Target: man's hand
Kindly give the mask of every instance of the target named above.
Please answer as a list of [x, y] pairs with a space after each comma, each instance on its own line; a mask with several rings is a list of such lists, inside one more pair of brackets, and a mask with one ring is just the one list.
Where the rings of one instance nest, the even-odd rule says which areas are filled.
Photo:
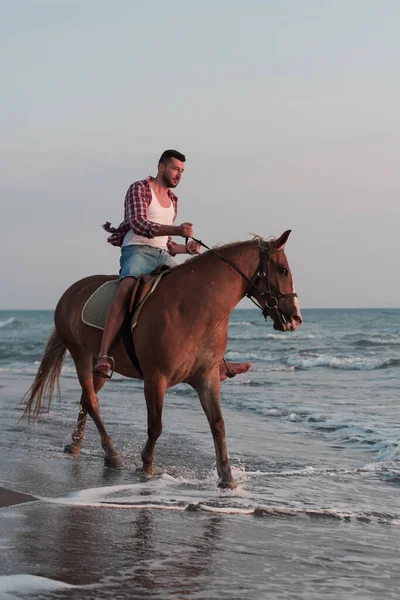
[[199, 244], [193, 240], [190, 240], [187, 244], [186, 249], [187, 247], [187, 253], [191, 255], [200, 254], [200, 244]]
[[193, 225], [190, 223], [185, 222], [178, 226], [177, 229], [178, 230], [176, 235], [178, 235], [182, 237], [192, 237], [193, 235]]

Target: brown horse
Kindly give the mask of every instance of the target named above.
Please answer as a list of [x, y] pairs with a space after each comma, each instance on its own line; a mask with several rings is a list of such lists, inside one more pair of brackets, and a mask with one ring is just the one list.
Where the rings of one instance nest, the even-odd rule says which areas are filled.
[[[141, 455], [144, 474], [153, 475], [153, 457], [155, 444], [162, 431], [162, 413], [165, 390], [181, 382], [189, 383], [196, 391], [208, 420], [215, 446], [219, 487], [235, 488], [227, 453], [224, 422], [220, 406], [220, 376], [219, 365], [223, 358], [227, 343], [229, 317], [236, 304], [246, 295], [253, 299], [261, 309], [264, 316], [272, 317], [275, 330], [293, 330], [303, 322], [284, 248], [290, 231], [286, 231], [280, 238], [267, 242], [258, 237], [250, 241], [240, 242], [213, 249], [172, 269], [144, 304], [137, 324], [132, 334], [137, 356], [143, 373], [143, 378], [131, 363], [122, 341], [117, 344], [114, 355], [116, 371], [124, 376], [143, 379], [148, 419], [148, 438]], [[100, 417], [97, 393], [103, 386], [105, 380], [93, 374], [93, 361], [99, 350], [102, 332], [83, 323], [81, 319], [82, 308], [92, 293], [112, 276], [97, 275], [80, 280], [71, 286], [60, 299], [55, 311], [55, 329], [50, 338], [34, 382], [28, 393], [25, 414], [37, 416], [43, 407], [45, 396], [49, 396], [48, 407], [55, 387], [59, 390], [59, 377], [67, 348], [74, 361], [82, 391], [78, 420], [70, 442], [64, 450], [74, 455], [79, 455], [88, 412], [96, 425], [105, 454], [105, 465], [118, 468], [122, 462]]]

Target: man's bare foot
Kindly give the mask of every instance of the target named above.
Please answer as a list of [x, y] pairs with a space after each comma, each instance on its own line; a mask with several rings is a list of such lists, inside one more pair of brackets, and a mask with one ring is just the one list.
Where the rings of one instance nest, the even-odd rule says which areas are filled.
[[244, 373], [251, 369], [252, 363], [230, 363], [223, 360], [220, 363], [220, 378], [221, 382], [229, 378], [235, 377], [236, 375]]

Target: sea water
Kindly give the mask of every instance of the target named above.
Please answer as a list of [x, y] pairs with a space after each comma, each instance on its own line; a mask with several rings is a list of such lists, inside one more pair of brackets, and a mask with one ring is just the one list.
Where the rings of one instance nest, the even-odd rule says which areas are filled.
[[[76, 510], [107, 511], [117, 528], [128, 519], [121, 514], [150, 515], [179, 533], [178, 540], [170, 533], [156, 539], [161, 547], [167, 538], [181, 557], [183, 539], [194, 522], [183, 516], [194, 513], [207, 530], [211, 523], [202, 519], [221, 519], [223, 533], [215, 543], [226, 548], [227, 560], [236, 565], [236, 576], [247, 582], [235, 596], [234, 577], [228, 582], [215, 573], [210, 590], [193, 597], [236, 597], [311, 598], [330, 597], [324, 585], [333, 572], [347, 578], [335, 580], [331, 597], [362, 598], [396, 597], [395, 566], [400, 548], [396, 541], [400, 530], [399, 465], [400, 309], [303, 310], [304, 325], [293, 333], [276, 332], [257, 310], [235, 310], [231, 315], [226, 360], [253, 362], [251, 371], [221, 384], [221, 404], [225, 420], [228, 450], [238, 488], [233, 491], [218, 491], [214, 449], [208, 425], [194, 390], [182, 383], [166, 392], [163, 418], [164, 428], [155, 450], [156, 478], [144, 481], [136, 473], [146, 435], [146, 416], [142, 382], [115, 375], [99, 394], [102, 418], [124, 461], [124, 469], [113, 476], [105, 475], [98, 433], [90, 422], [80, 457], [74, 458], [62, 454], [63, 441], [71, 432], [77, 418], [79, 391], [72, 359], [67, 355], [61, 379], [62, 398], [32, 426], [18, 422], [21, 410], [7, 392], [1, 393], [3, 461], [0, 472], [3, 482], [41, 498], [44, 513]], [[0, 316], [0, 372], [9, 389], [13, 382], [28, 389], [37, 369], [47, 339], [53, 327], [52, 311], [1, 311]], [[312, 571], [317, 567], [322, 579], [302, 588], [297, 560]], [[276, 570], [275, 584], [263, 575], [265, 564]], [[66, 578], [66, 583], [91, 585], [93, 580]], [[156, 597], [192, 597], [179, 592], [175, 590]], [[229, 577], [221, 554], [217, 554], [224, 577]], [[254, 574], [250, 582], [241, 571], [244, 566]], [[275, 550], [281, 558], [279, 565], [270, 563]], [[258, 557], [249, 563], [249, 552]], [[338, 530], [331, 521], [347, 528]], [[264, 568], [258, 561], [264, 556]], [[92, 597], [103, 597], [99, 591]]]

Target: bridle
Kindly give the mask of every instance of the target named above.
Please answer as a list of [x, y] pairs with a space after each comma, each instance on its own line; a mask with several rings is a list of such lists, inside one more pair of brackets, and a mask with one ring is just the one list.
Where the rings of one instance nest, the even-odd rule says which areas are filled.
[[[282, 292], [269, 281], [269, 273], [270, 257], [273, 252], [278, 252], [283, 250], [273, 250], [271, 243], [260, 238], [257, 239], [260, 247], [260, 259], [259, 264], [251, 280], [230, 260], [222, 256], [212, 248], [209, 247], [200, 240], [191, 237], [195, 242], [210, 251], [220, 259], [231, 266], [237, 272], [248, 282], [245, 295], [260, 309], [265, 319], [270, 316], [270, 312], [275, 311], [284, 319], [283, 315], [279, 308], [279, 303], [285, 299], [297, 297], [297, 293], [288, 293]], [[260, 291], [258, 283], [263, 281], [266, 286], [266, 291]], [[258, 296], [265, 300], [264, 307], [254, 295], [254, 289]], [[188, 237], [186, 238], [186, 250], [187, 246]]]
[[[277, 252], [284, 251], [279, 249], [273, 250], [270, 242], [258, 238], [258, 240], [260, 247], [260, 261], [257, 269], [250, 282], [252, 288], [256, 289], [260, 297], [265, 298], [265, 305], [263, 306], [252, 297], [250, 289], [246, 290], [246, 296], [255, 304], [260, 308], [265, 319], [269, 316], [267, 311], [273, 311], [280, 312], [282, 317], [283, 316], [279, 308], [279, 303], [285, 299], [297, 297], [297, 292], [287, 293], [281, 291], [270, 282], [269, 273], [270, 257], [273, 252]], [[257, 284], [259, 281], [264, 282], [266, 286], [266, 291], [261, 291]]]

